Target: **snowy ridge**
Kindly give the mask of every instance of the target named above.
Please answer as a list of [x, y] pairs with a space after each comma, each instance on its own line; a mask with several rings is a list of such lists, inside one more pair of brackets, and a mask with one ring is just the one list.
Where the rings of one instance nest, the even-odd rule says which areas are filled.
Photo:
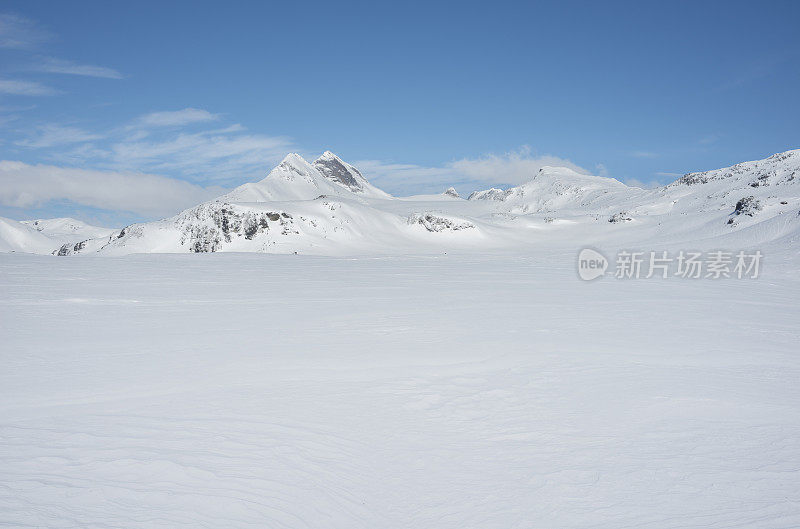
[[8, 253], [12, 252], [35, 253], [49, 253], [52, 249], [54, 245], [53, 241], [28, 225], [11, 219], [0, 217], [0, 252]]
[[691, 185], [704, 184], [716, 181], [724, 181], [740, 183], [745, 181], [749, 186], [754, 187], [773, 185], [797, 184], [796, 179], [800, 177], [798, 170], [800, 166], [800, 148], [775, 154], [765, 159], [761, 160], [740, 163], [730, 167], [704, 172], [688, 173], [669, 186]]
[[76, 242], [90, 238], [106, 237], [116, 230], [113, 229], [95, 226], [86, 223], [72, 218], [65, 218], [40, 219], [21, 221], [21, 222], [35, 229], [46, 236], [59, 241], [67, 242], [72, 241]]
[[640, 195], [638, 188], [631, 188], [620, 182], [611, 178], [582, 174], [568, 168], [547, 166], [541, 168], [531, 181], [504, 191], [496, 188], [472, 193], [467, 200], [491, 200], [509, 204], [508, 210], [517, 213], [534, 213], [551, 211], [580, 209], [589, 210], [620, 203]]
[[368, 196], [374, 198], [390, 198], [389, 194], [371, 185], [356, 168], [340, 159], [337, 155], [329, 151], [325, 151], [312, 165], [321, 174], [329, 180], [345, 187], [352, 192], [358, 195]]
[[311, 200], [321, 195], [331, 195], [351, 197], [390, 198], [388, 194], [372, 186], [359, 171], [330, 152], [326, 152], [311, 164], [298, 154], [291, 153], [261, 181], [253, 183], [247, 183], [216, 199], [221, 202], [261, 202]]
[[[240, 186], [229, 193], [164, 220], [130, 226], [120, 231], [88, 226], [69, 219], [30, 222], [42, 231], [16, 229], [2, 248], [63, 255], [94, 253], [209, 252], [228, 251], [333, 255], [381, 253], [438, 252], [452, 248], [470, 249], [531, 247], [604, 241], [621, 246], [656, 240], [712, 246], [722, 242], [755, 245], [777, 239], [792, 240], [800, 230], [800, 151], [795, 150], [713, 171], [687, 174], [671, 184], [651, 191], [628, 186], [614, 179], [578, 173], [565, 167], [544, 167], [528, 182], [506, 190], [492, 189], [472, 193], [467, 201], [459, 198], [453, 187], [439, 195], [423, 195], [395, 199], [371, 185], [358, 170], [329, 151], [310, 164], [297, 154], [290, 154], [261, 181]], [[28, 244], [19, 242], [30, 237], [26, 233], [36, 234]]]

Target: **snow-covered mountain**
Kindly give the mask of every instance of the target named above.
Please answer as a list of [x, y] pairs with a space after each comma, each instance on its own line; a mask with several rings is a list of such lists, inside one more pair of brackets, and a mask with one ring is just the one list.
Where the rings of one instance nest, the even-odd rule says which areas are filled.
[[313, 162], [313, 167], [329, 180], [345, 187], [357, 196], [363, 196], [373, 198], [390, 198], [389, 194], [377, 188], [368, 182], [358, 169], [342, 160], [336, 155], [329, 151], [325, 151], [318, 159]]
[[[472, 193], [468, 201], [488, 203], [493, 212], [520, 219], [546, 215], [549, 223], [568, 222], [574, 229], [601, 238], [613, 237], [621, 244], [655, 240], [677, 243], [690, 241], [727, 243], [736, 240], [738, 244], [752, 245], [787, 237], [796, 242], [800, 228], [800, 149], [776, 154], [763, 160], [740, 163], [730, 167], [705, 172], [689, 173], [670, 184], [656, 189], [646, 190], [628, 186], [614, 179], [580, 174], [566, 168], [543, 167], [530, 182], [506, 190], [492, 189]], [[586, 225], [600, 220], [609, 222], [608, 229], [598, 231]]]
[[581, 174], [571, 169], [563, 167], [546, 167], [541, 168], [532, 180], [519, 186], [504, 190], [494, 188], [487, 190], [474, 192], [469, 196], [468, 200], [489, 200], [502, 202], [507, 210], [516, 213], [532, 213], [579, 210], [586, 212], [609, 207], [642, 196], [642, 190], [630, 187], [612, 178]]
[[96, 226], [71, 218], [61, 218], [26, 220], [20, 222], [33, 228], [47, 237], [62, 243], [75, 242], [92, 238], [106, 237], [118, 230]]
[[51, 253], [63, 246], [72, 246], [88, 239], [104, 238], [118, 232], [118, 230], [95, 226], [70, 218], [60, 218], [17, 221], [0, 217], [0, 252]]
[[0, 252], [6, 253], [11, 252], [36, 253], [50, 253], [54, 246], [54, 242], [50, 239], [36, 230], [26, 224], [8, 218], [0, 217]]
[[[563, 167], [544, 167], [528, 182], [506, 190], [492, 189], [474, 192], [464, 201], [452, 188], [441, 194], [397, 199], [371, 185], [357, 169], [329, 151], [310, 164], [297, 154], [290, 154], [261, 181], [241, 186], [224, 195], [164, 220], [134, 225], [111, 231], [64, 219], [31, 221], [8, 231], [3, 248], [63, 255], [92, 253], [113, 254], [161, 252], [243, 252], [341, 254], [431, 252], [554, 244], [586, 244], [600, 241], [629, 246], [647, 242], [754, 245], [780, 239], [795, 245], [800, 231], [800, 149], [718, 170], [688, 174], [662, 188], [647, 190], [628, 186], [611, 178], [582, 174]], [[27, 233], [47, 236], [21, 244]]]
[[261, 181], [242, 185], [230, 192], [217, 198], [216, 202], [264, 202], [310, 200], [322, 195], [344, 196], [350, 198], [389, 198], [388, 194], [371, 185], [357, 169], [343, 161], [333, 153], [327, 151], [311, 164], [298, 154], [291, 153]]

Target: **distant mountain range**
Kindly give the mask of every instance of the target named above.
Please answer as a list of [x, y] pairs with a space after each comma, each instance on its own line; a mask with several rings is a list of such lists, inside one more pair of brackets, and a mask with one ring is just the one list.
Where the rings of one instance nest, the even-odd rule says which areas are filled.
[[687, 174], [667, 186], [648, 190], [628, 186], [611, 178], [581, 174], [563, 167], [544, 167], [527, 182], [514, 188], [477, 191], [464, 201], [452, 187], [439, 195], [396, 198], [370, 184], [360, 171], [329, 151], [310, 163], [297, 154], [290, 154], [261, 181], [242, 185], [224, 195], [160, 221], [137, 224], [114, 230], [87, 225], [73, 219], [50, 219], [20, 222], [0, 218], [0, 250], [65, 255], [96, 253], [110, 255], [162, 252], [218, 252], [222, 251], [340, 255], [365, 254], [432, 253], [450, 250], [471, 251], [562, 244], [612, 243], [618, 246], [650, 243], [751, 246], [771, 242], [796, 245], [800, 231], [800, 150], [794, 150], [712, 171]]

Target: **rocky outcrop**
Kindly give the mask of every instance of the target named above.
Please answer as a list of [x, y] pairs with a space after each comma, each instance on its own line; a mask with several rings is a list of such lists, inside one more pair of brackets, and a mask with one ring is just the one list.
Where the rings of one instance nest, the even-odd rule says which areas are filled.
[[476, 228], [476, 226], [470, 222], [464, 220], [449, 218], [429, 213], [413, 213], [408, 220], [408, 224], [417, 224], [423, 226], [427, 231], [432, 232], [457, 231]]

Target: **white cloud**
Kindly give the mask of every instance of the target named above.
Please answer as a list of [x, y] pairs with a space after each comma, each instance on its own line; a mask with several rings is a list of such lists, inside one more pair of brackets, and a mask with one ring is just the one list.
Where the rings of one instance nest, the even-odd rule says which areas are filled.
[[140, 117], [136, 121], [136, 125], [146, 127], [176, 127], [191, 124], [218, 120], [218, 116], [202, 109], [190, 108], [186, 108], [178, 111], [166, 111], [150, 113]]
[[567, 159], [549, 155], [538, 156], [534, 157], [530, 155], [530, 149], [526, 147], [518, 151], [505, 153], [504, 155], [490, 155], [474, 159], [464, 159], [453, 162], [449, 165], [456, 173], [464, 175], [473, 180], [493, 183], [517, 185], [531, 180], [543, 166], [555, 166], [566, 167], [583, 174], [591, 173]]
[[156, 175], [68, 168], [49, 165], [31, 165], [16, 161], [0, 161], [0, 204], [11, 207], [22, 208], [40, 207], [52, 201], [68, 200], [76, 204], [109, 210], [125, 211], [147, 216], [165, 217], [224, 193], [225, 189], [216, 186], [202, 187], [188, 182]]
[[46, 96], [55, 95], [61, 92], [50, 87], [37, 82], [6, 79], [0, 79], [0, 93], [14, 95], [37, 96]]
[[527, 147], [500, 155], [492, 154], [476, 158], [456, 160], [438, 167], [428, 167], [410, 164], [387, 163], [377, 160], [360, 160], [354, 164], [369, 178], [392, 193], [422, 192], [440, 192], [452, 185], [459, 187], [465, 192], [471, 190], [466, 187], [472, 185], [472, 190], [495, 185], [507, 186], [520, 184], [531, 180], [543, 166], [560, 166], [569, 168], [583, 174], [591, 174], [587, 170], [564, 158], [549, 155], [533, 156]]
[[394, 194], [406, 194], [410, 192], [441, 192], [448, 187], [456, 183], [459, 178], [450, 167], [428, 167], [412, 164], [387, 163], [379, 160], [358, 160], [353, 163], [372, 183]]
[[36, 134], [29, 139], [15, 142], [16, 145], [34, 148], [46, 148], [65, 144], [86, 142], [98, 139], [102, 136], [93, 134], [78, 128], [50, 124], [38, 128]]
[[31, 20], [24, 17], [12, 14], [0, 14], [0, 48], [25, 50], [34, 48], [51, 38], [50, 33], [37, 26], [37, 24]]
[[105, 67], [91, 65], [79, 64], [70, 61], [53, 58], [43, 58], [39, 63], [34, 65], [31, 69], [35, 71], [50, 73], [54, 73], [114, 79], [122, 79], [123, 75], [119, 72], [113, 69]]
[[267, 170], [269, 165], [280, 160], [293, 145], [287, 138], [266, 136], [205, 132], [190, 134], [183, 133], [162, 139], [150, 141], [122, 141], [114, 143], [108, 148], [96, 150], [93, 154], [102, 162], [116, 168], [127, 168], [144, 169], [157, 172], [176, 172], [183, 175], [201, 176], [205, 179], [226, 179], [245, 176]]
[[151, 113], [137, 118], [127, 125], [104, 131], [93, 131], [57, 124], [47, 124], [30, 130], [27, 138], [14, 141], [17, 146], [46, 149], [42, 154], [47, 160], [62, 165], [90, 167], [118, 171], [139, 171], [178, 177], [189, 177], [194, 180], [240, 183], [263, 173], [280, 160], [289, 150], [297, 150], [289, 138], [244, 133], [246, 129], [239, 124], [205, 127], [191, 133], [180, 129], [179, 125], [217, 121], [220, 117], [205, 110], [189, 108], [178, 111]]

